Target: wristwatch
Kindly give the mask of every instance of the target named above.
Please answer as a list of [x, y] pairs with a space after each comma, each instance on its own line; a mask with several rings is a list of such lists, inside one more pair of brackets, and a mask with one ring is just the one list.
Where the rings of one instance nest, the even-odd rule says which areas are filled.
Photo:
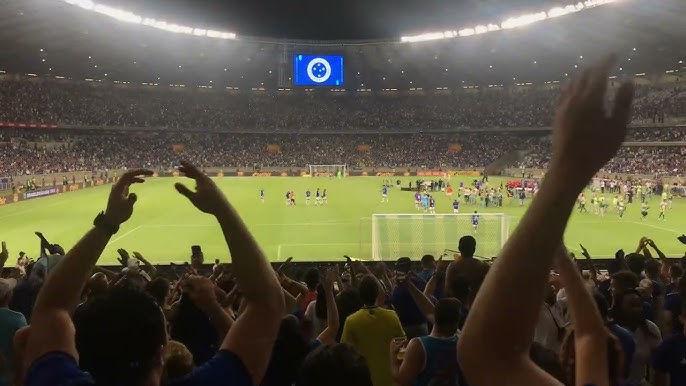
[[96, 217], [93, 222], [93, 225], [97, 228], [111, 235], [113, 235], [117, 233], [119, 229], [119, 225], [112, 224], [108, 218], [105, 215], [104, 211], [101, 211]]

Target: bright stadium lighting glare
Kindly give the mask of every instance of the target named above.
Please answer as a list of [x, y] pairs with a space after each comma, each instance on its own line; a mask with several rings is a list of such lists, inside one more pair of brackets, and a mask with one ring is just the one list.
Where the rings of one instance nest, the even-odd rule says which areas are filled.
[[620, 1], [621, 0], [587, 0], [564, 6], [557, 6], [545, 11], [541, 11], [507, 18], [498, 24], [494, 23], [475, 25], [477, 26], [460, 28], [456, 31], [428, 32], [416, 35], [402, 36], [399, 41], [408, 43], [471, 36], [501, 30], [521, 27], [536, 23], [548, 19], [555, 18], [579, 12], [588, 9]]
[[96, 3], [90, 0], [62, 0], [67, 3], [75, 6], [107, 16], [116, 20], [129, 23], [142, 25], [170, 32], [205, 37], [223, 39], [236, 39], [236, 34], [234, 33], [180, 25], [139, 15], [128, 11]]

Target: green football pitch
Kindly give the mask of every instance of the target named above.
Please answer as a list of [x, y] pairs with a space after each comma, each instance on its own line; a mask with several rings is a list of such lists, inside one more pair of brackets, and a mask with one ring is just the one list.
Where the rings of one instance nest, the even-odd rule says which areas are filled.
[[[363, 259], [371, 259], [371, 214], [416, 213], [412, 193], [390, 188], [387, 203], [381, 203], [381, 177], [320, 178], [270, 177], [257, 178], [225, 177], [215, 180], [237, 208], [271, 260], [278, 261], [293, 255], [295, 261], [340, 261], [344, 254]], [[229, 254], [218, 226], [212, 217], [198, 211], [172, 188], [175, 182], [184, 181], [191, 186], [191, 180], [169, 178], [151, 178], [145, 183], [131, 188], [139, 197], [132, 217], [110, 241], [99, 262], [103, 265], [117, 264], [117, 248], [124, 248], [130, 251], [138, 251], [154, 263], [184, 262], [189, 258], [191, 245], [201, 245], [207, 262], [217, 259], [228, 263]], [[38, 254], [39, 242], [33, 232], [41, 230], [51, 242], [61, 244], [68, 250], [91, 226], [92, 220], [105, 206], [110, 187], [105, 186], [26, 201], [0, 207], [0, 240], [5, 240], [13, 257], [23, 250], [33, 258]], [[641, 236], [649, 236], [670, 257], [682, 257], [686, 247], [675, 238], [686, 231], [686, 200], [676, 198], [664, 221], [657, 221], [659, 199], [655, 197], [651, 201], [649, 218], [641, 221], [639, 203], [629, 204], [622, 220], [612, 210], [603, 218], [591, 213], [573, 214], [564, 241], [572, 251], [579, 252], [579, 243], [583, 243], [594, 257], [609, 258], [618, 248], [633, 252]], [[506, 199], [502, 208], [470, 207], [461, 202], [461, 212], [504, 213], [509, 217], [510, 231], [514, 229], [530, 200], [523, 207]], [[314, 192], [317, 188], [328, 189], [328, 204], [321, 206], [305, 206], [304, 193], [308, 188]], [[452, 213], [452, 200], [436, 192], [436, 213]], [[285, 193], [288, 189], [296, 192], [296, 207], [285, 206]], [[453, 177], [451, 183], [456, 187], [460, 180], [469, 185], [470, 177]], [[491, 177], [490, 186], [497, 186], [506, 179]], [[263, 188], [267, 199], [261, 203], [258, 191]], [[477, 239], [489, 237], [479, 228]], [[453, 249], [462, 234], [455, 232]], [[403, 186], [415, 178], [401, 178]], [[424, 251], [437, 254], [443, 251]]]

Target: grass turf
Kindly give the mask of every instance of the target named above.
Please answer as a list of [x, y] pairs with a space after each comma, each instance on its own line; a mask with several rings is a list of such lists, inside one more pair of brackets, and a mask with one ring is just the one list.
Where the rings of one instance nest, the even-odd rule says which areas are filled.
[[[292, 256], [298, 261], [323, 261], [340, 260], [344, 254], [365, 259], [370, 258], [371, 224], [369, 218], [373, 213], [416, 213], [412, 193], [389, 189], [389, 203], [381, 203], [381, 177], [350, 177], [345, 179], [280, 177], [267, 178], [227, 177], [215, 180], [239, 211], [271, 260], [276, 261]], [[190, 245], [201, 244], [207, 262], [217, 259], [227, 263], [229, 254], [219, 228], [213, 218], [196, 210], [188, 201], [174, 190], [173, 183], [185, 179], [151, 178], [146, 183], [131, 188], [139, 196], [133, 216], [110, 241], [98, 264], [116, 265], [117, 249], [124, 248], [130, 251], [138, 251], [155, 264], [186, 261], [190, 255]], [[39, 242], [33, 231], [42, 231], [51, 242], [59, 243], [68, 249], [89, 229], [95, 215], [105, 207], [109, 186], [105, 186], [26, 201], [0, 207], [0, 240], [6, 241], [13, 259], [21, 249], [34, 258], [38, 254]], [[640, 203], [628, 204], [624, 219], [619, 219], [612, 210], [604, 218], [588, 213], [573, 215], [565, 236], [565, 242], [572, 251], [579, 252], [579, 243], [583, 243], [595, 258], [609, 258], [620, 247], [629, 252], [635, 249], [640, 237], [647, 236], [653, 239], [669, 257], [681, 257], [686, 248], [675, 239], [686, 230], [686, 200], [675, 197], [673, 208], [666, 213], [667, 221], [657, 221], [659, 198], [652, 197], [649, 219], [640, 220]], [[504, 208], [475, 208], [461, 204], [461, 212], [469, 213], [476, 209], [483, 213], [496, 212], [510, 215], [510, 230], [514, 229], [526, 206], [522, 207], [505, 199]], [[328, 205], [320, 207], [305, 206], [304, 193], [307, 188], [315, 191], [317, 187], [328, 189]], [[436, 192], [436, 213], [452, 213], [451, 199]], [[285, 193], [288, 189], [296, 192], [297, 207], [285, 206]], [[453, 177], [451, 183], [456, 187], [461, 180], [468, 184], [470, 177]], [[260, 202], [259, 191], [263, 187], [267, 193], [265, 203]], [[506, 179], [491, 177], [490, 185], [496, 186]], [[415, 178], [400, 178], [404, 186]], [[463, 235], [455, 234], [455, 241]]]

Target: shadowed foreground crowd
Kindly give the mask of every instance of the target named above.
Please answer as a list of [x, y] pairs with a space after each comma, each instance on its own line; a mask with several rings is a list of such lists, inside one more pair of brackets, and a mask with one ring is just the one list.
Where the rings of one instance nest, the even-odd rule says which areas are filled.
[[[182, 161], [179, 171], [195, 183], [193, 190], [178, 182], [174, 188], [200, 211], [214, 217], [225, 238], [232, 260], [229, 266], [218, 264], [207, 278], [199, 268], [202, 258], [198, 250], [186, 272], [172, 282], [158, 276], [141, 255], [131, 258], [121, 250], [122, 272], [106, 272], [95, 268], [98, 258], [121, 224], [135, 214], [135, 185], [153, 173], [145, 168], [124, 173], [113, 187], [103, 212], [95, 216], [93, 227], [65, 254], [61, 247], [44, 241], [45, 256], [23, 269], [10, 270], [15, 277], [0, 281], [1, 384], [50, 385], [341, 385], [380, 386], [403, 385], [686, 385], [686, 306], [682, 265], [669, 263], [652, 240], [642, 237], [635, 253], [618, 252], [605, 278], [592, 269], [585, 278], [562, 244], [562, 236], [579, 193], [597, 171], [615, 155], [625, 137], [634, 93], [631, 83], [620, 87], [609, 115], [603, 110], [610, 59], [587, 70], [563, 95], [555, 120], [552, 157], [546, 180], [493, 265], [474, 259], [477, 241], [469, 235], [459, 239], [459, 256], [449, 263], [422, 256], [420, 270], [406, 257], [399, 258], [392, 272], [381, 263], [370, 267], [348, 259], [345, 270], [307, 271], [300, 282], [287, 277], [288, 267], [273, 269], [240, 217], [215, 184], [195, 166]], [[5, 262], [9, 255], [3, 244], [2, 257]]]

